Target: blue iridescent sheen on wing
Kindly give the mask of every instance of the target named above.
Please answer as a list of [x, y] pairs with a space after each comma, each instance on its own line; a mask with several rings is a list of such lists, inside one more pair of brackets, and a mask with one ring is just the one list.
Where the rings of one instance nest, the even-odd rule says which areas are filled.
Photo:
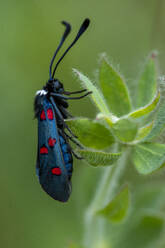
[[[70, 178], [71, 180], [72, 164], [72, 156], [68, 149], [68, 145], [63, 137], [59, 135], [57, 126], [56, 122], [55, 113], [52, 105], [45, 96], [41, 96], [42, 98], [42, 107], [40, 107], [40, 112], [38, 116], [38, 149], [37, 168], [37, 172], [41, 186], [49, 195], [55, 199], [63, 202], [67, 201], [70, 195], [71, 191], [71, 183]], [[60, 176], [52, 173], [52, 168], [60, 168], [61, 172]], [[50, 138], [54, 139], [56, 141], [53, 147], [50, 147], [48, 142]], [[53, 114], [53, 120], [50, 114], [51, 109]], [[46, 118], [41, 119], [43, 112]], [[47, 152], [46, 148], [48, 150], [48, 154]]]

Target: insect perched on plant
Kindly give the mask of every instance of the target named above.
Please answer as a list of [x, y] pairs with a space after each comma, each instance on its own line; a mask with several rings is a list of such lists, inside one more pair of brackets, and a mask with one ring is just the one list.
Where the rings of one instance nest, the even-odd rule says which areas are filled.
[[[75, 39], [63, 54], [56, 64], [52, 73], [52, 69], [53, 63], [58, 52], [65, 40], [69, 33], [71, 29], [70, 24], [64, 21], [62, 23], [66, 28], [59, 45], [56, 50], [50, 64], [49, 71], [49, 79], [43, 89], [36, 92], [36, 95], [34, 105], [35, 116], [38, 120], [38, 149], [36, 169], [40, 184], [45, 191], [53, 198], [60, 201], [65, 202], [67, 201], [71, 193], [71, 179], [73, 168], [73, 162], [72, 153], [76, 158], [80, 159], [80, 157], [74, 153], [69, 143], [69, 139], [77, 145], [79, 145], [74, 138], [76, 137], [67, 125], [64, 120], [71, 116], [65, 108], [68, 108], [68, 104], [67, 100], [74, 99], [80, 99], [86, 96], [92, 92], [87, 92], [83, 95], [78, 97], [68, 97], [67, 95], [75, 94], [85, 92], [86, 89], [80, 91], [72, 92], [65, 91], [63, 85], [59, 80], [54, 78], [55, 73], [58, 66], [61, 61], [67, 53], [80, 37], [88, 27], [90, 22], [89, 19], [85, 19], [80, 28]], [[64, 130], [68, 130], [69, 134]]]

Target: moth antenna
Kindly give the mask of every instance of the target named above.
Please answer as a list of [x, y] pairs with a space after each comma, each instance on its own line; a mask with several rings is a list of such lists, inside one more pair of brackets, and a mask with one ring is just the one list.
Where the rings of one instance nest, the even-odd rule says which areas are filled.
[[60, 43], [55, 52], [52, 58], [49, 69], [49, 73], [50, 79], [53, 79], [52, 72], [52, 66], [56, 56], [62, 45], [67, 37], [71, 30], [71, 25], [65, 21], [62, 21], [62, 24], [65, 25], [66, 28], [62, 37]]
[[77, 41], [80, 37], [86, 30], [88, 27], [90, 23], [90, 21], [87, 17], [82, 24], [76, 36], [76, 37], [71, 44], [66, 50], [59, 60], [58, 61], [54, 69], [52, 76], [52, 78], [54, 78], [55, 72], [59, 64], [62, 60], [64, 57], [72, 47]]

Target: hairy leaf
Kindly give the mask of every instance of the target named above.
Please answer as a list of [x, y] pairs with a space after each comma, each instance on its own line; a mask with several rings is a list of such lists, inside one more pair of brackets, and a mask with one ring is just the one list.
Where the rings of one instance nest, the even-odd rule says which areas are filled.
[[109, 115], [109, 110], [105, 102], [103, 97], [95, 85], [91, 82], [89, 78], [84, 75], [77, 70], [76, 69], [72, 69], [82, 82], [83, 86], [89, 90], [90, 91], [92, 91], [91, 97], [94, 102], [99, 110], [103, 113]]
[[110, 130], [100, 123], [86, 118], [79, 118], [75, 119], [72, 119], [67, 121], [67, 123], [72, 130], [75, 135], [78, 136], [78, 140], [85, 146], [95, 149], [103, 149], [110, 146], [114, 143], [114, 138], [111, 133]]
[[133, 158], [134, 163], [139, 173], [146, 174], [148, 174], [160, 168], [163, 163], [165, 160], [165, 146], [164, 144], [152, 143], [140, 143], [142, 144], [138, 144], [134, 147]]
[[157, 85], [157, 80], [156, 82], [157, 77], [156, 68], [153, 54], [148, 58], [148, 59], [145, 65], [142, 73], [138, 83], [137, 98], [137, 107], [142, 107], [150, 103], [154, 97], [156, 93]]
[[138, 128], [137, 127], [137, 123], [133, 120], [130, 118], [123, 118], [117, 121], [117, 122], [113, 124], [112, 128], [113, 128], [114, 133], [119, 140], [123, 142], [131, 142], [136, 136]]
[[137, 135], [136, 140], [142, 140], [147, 137], [147, 136], [151, 131], [154, 123], [152, 122], [143, 127], [139, 129]]
[[121, 155], [121, 153], [109, 153], [98, 151], [100, 152], [96, 151], [86, 150], [85, 149], [81, 150], [79, 148], [78, 152], [89, 164], [96, 167], [99, 166], [109, 166], [115, 163]]
[[158, 110], [155, 116], [155, 119], [152, 131], [151, 131], [147, 137], [147, 140], [150, 140], [156, 137], [161, 134], [161, 133], [164, 129], [165, 127], [165, 103], [164, 99], [162, 99]]
[[129, 114], [128, 116], [134, 118], [138, 118], [143, 116], [151, 112], [156, 109], [158, 103], [160, 98], [160, 92], [157, 92], [157, 93], [153, 100], [149, 104], [134, 111]]
[[108, 62], [104, 59], [103, 58], [100, 70], [100, 83], [102, 91], [110, 110], [113, 114], [119, 117], [129, 113], [131, 110], [131, 105], [128, 90], [124, 81], [119, 73], [113, 69], [113, 68], [110, 64], [106, 63]]

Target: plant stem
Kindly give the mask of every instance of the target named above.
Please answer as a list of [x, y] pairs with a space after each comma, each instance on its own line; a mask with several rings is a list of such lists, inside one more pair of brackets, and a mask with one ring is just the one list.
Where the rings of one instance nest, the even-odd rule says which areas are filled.
[[[104, 169], [104, 172], [101, 179], [98, 187], [97, 188], [96, 193], [93, 200], [91, 204], [87, 210], [85, 216], [85, 232], [84, 247], [87, 248], [101, 248], [106, 247], [105, 230], [106, 220], [100, 217], [95, 215], [96, 212], [105, 206], [108, 202], [112, 200], [118, 188], [119, 184], [119, 182], [124, 172], [125, 167], [127, 163], [128, 154], [130, 149], [128, 148], [123, 151], [121, 158], [116, 162], [116, 164], [112, 167], [111, 167]], [[108, 244], [108, 247], [110, 247], [110, 244]]]

